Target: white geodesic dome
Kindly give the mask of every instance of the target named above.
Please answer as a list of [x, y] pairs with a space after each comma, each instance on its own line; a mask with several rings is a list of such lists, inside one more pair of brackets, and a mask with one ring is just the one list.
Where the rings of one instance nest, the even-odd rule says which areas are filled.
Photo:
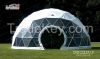
[[[68, 12], [57, 9], [49, 8], [50, 9], [45, 9], [38, 11], [34, 12], [25, 18], [23, 20], [17, 28], [13, 36], [12, 41], [12, 48], [15, 49], [27, 49], [42, 50], [49, 48], [58, 48], [62, 50], [67, 49], [79, 49], [90, 48], [90, 38], [86, 30], [84, 25], [82, 24], [80, 20], [70, 13]], [[57, 36], [57, 33], [47, 33], [46, 29], [50, 30], [49, 29], [52, 28], [56, 28], [57, 30], [57, 32], [61, 32], [62, 33], [61, 36]], [[76, 27], [78, 27], [77, 30], [78, 32], [74, 31], [76, 32], [72, 31], [75, 30]], [[70, 30], [69, 32], [69, 28], [70, 26]], [[39, 32], [36, 32], [37, 31]], [[73, 32], [70, 32], [71, 31]], [[49, 36], [50, 35], [52, 36]], [[50, 38], [52, 39], [49, 39]], [[53, 43], [50, 43], [51, 42]]]

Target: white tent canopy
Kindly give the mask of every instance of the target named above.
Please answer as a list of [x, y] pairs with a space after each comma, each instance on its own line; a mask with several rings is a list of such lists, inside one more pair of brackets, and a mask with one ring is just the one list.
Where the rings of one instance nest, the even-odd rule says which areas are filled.
[[[42, 40], [48, 41], [49, 39], [47, 38], [49, 37], [43, 37], [43, 40], [42, 37], [44, 32], [46, 32], [45, 30], [53, 27], [58, 29], [58, 31], [62, 31], [64, 38], [61, 40], [64, 41], [60, 48], [58, 49], [79, 49], [86, 48], [90, 48], [90, 38], [86, 30], [84, 25], [82, 24], [80, 20], [70, 13], [68, 12], [57, 9], [49, 8], [51, 9], [45, 9], [38, 11], [34, 12], [25, 18], [23, 20], [17, 28], [14, 35], [13, 34], [12, 43], [12, 48], [15, 49], [28, 49], [43, 50], [47, 48], [43, 46], [46, 44], [43, 44]], [[77, 27], [77, 26], [82, 29], [82, 32], [78, 33], [72, 33], [66, 32], [68, 31], [68, 27], [71, 26]], [[42, 29], [38, 32], [40, 33], [35, 33], [34, 30], [37, 30], [32, 27], [36, 27], [36, 26]], [[41, 28], [42, 27], [42, 24], [44, 24], [44, 26], [45, 27]], [[66, 28], [61, 28], [61, 26], [65, 27]], [[48, 39], [48, 40], [45, 40], [44, 38]], [[46, 42], [47, 44], [48, 46], [48, 42]], [[31, 29], [32, 31], [32, 32], [30, 31]], [[48, 32], [47, 34], [49, 35]], [[70, 34], [70, 37], [69, 35]], [[76, 38], [77, 37], [79, 38]], [[58, 44], [59, 46], [59, 43]]]

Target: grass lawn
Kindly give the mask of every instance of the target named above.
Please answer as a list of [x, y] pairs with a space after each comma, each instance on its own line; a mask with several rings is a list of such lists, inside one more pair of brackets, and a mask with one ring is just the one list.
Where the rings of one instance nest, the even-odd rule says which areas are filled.
[[100, 59], [100, 42], [92, 42], [92, 48], [87, 50], [60, 50], [56, 49], [44, 50], [40, 51], [42, 50], [19, 50], [11, 49], [11, 44], [0, 44], [0, 59]]

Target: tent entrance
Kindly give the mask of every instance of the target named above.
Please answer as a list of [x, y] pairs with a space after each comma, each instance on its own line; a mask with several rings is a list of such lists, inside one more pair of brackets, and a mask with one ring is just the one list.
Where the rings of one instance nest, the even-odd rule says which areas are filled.
[[45, 28], [41, 35], [40, 40], [41, 38], [41, 42], [44, 48], [47, 49], [60, 49], [64, 42], [64, 35], [58, 28], [54, 27], [47, 27], [49, 28]]

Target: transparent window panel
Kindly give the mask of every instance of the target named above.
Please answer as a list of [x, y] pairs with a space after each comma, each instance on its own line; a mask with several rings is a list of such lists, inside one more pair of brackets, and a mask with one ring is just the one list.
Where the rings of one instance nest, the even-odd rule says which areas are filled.
[[16, 37], [14, 44], [14, 46], [18, 46], [20, 41], [21, 41], [21, 38]]
[[71, 38], [67, 38], [66, 43], [67, 48], [68, 47], [71, 40]]
[[14, 46], [24, 46], [24, 44], [22, 38], [20, 38], [16, 37], [14, 44]]
[[76, 46], [80, 46], [80, 43], [82, 38], [74, 38], [74, 43], [75, 41]]
[[23, 42], [25, 47], [28, 47], [29, 43], [31, 42], [32, 38], [23, 38]]
[[77, 46], [74, 40], [75, 39], [71, 39], [69, 43], [69, 46], [67, 47], [76, 47]]
[[[90, 46], [90, 41], [88, 36], [83, 32], [82, 34], [82, 38], [84, 43], [84, 46]], [[83, 45], [82, 44], [82, 46], [83, 46]]]
[[40, 46], [37, 38], [33, 38], [30, 42], [28, 47], [39, 47]]

